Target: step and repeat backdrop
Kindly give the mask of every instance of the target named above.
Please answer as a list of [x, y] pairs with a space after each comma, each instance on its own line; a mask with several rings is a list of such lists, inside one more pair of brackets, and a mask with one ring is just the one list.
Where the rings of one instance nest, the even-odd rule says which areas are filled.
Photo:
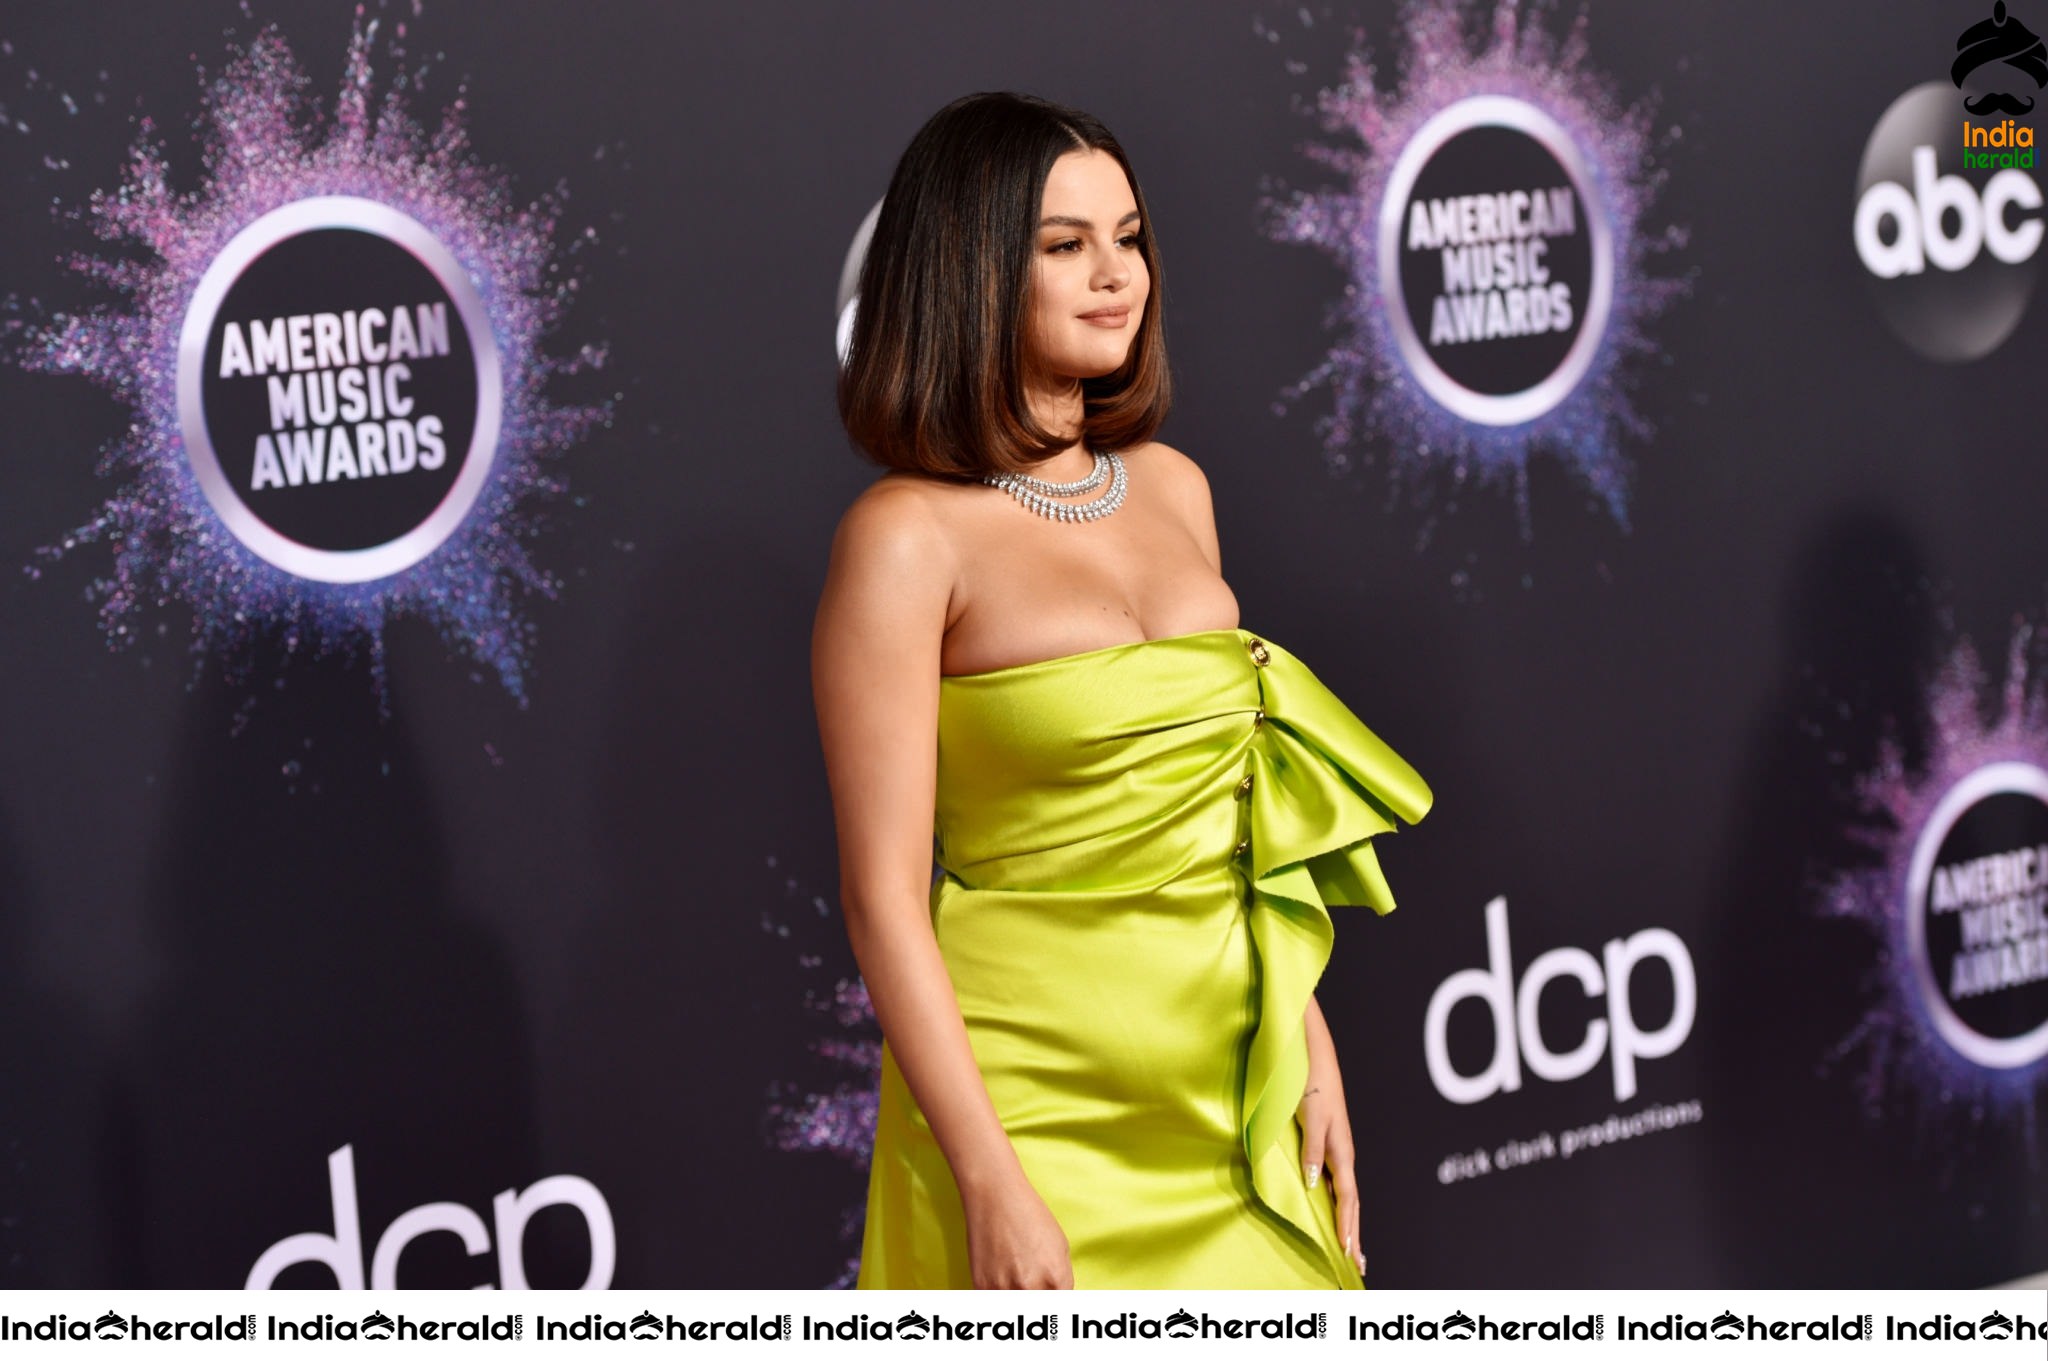
[[859, 1242], [879, 1040], [838, 916], [836, 848], [808, 686], [809, 629], [836, 518], [872, 476], [838, 429], [831, 391], [870, 215], [910, 134], [959, 93], [1018, 88], [1086, 108], [1117, 130], [1152, 202], [1179, 399], [1164, 436], [1206, 469], [1244, 626], [1282, 640], [1433, 782], [1437, 809], [1383, 850], [1399, 911], [1344, 910], [1320, 995], [1346, 1069], [1376, 1286], [1974, 1286], [2048, 1269], [2048, 448], [2041, 422], [2048, 4], [1239, 3], [1035, 5], [224, 0], [80, 7], [30, 0], [0, 20], [0, 399], [6, 415], [0, 558], [0, 1282], [38, 1287], [792, 1287], [848, 1284]]

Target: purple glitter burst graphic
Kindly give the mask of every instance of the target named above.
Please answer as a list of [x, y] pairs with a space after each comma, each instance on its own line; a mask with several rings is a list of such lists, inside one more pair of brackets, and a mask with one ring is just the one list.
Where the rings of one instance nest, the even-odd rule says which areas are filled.
[[2015, 762], [2048, 771], [2048, 699], [2027, 663], [2033, 627], [2020, 622], [2011, 639], [1997, 714], [1987, 721], [1980, 703], [1989, 681], [1975, 649], [1966, 638], [1956, 645], [1929, 687], [1930, 747], [1925, 770], [1913, 771], [1897, 741], [1883, 740], [1871, 768], [1856, 779], [1852, 792], [1868, 823], [1851, 830], [1851, 837], [1875, 852], [1876, 864], [1837, 873], [1820, 890], [1819, 916], [1858, 923], [1875, 937], [1879, 956], [1866, 984], [1872, 1002], [1829, 1058], [1828, 1068], [1860, 1051], [1865, 1061], [1856, 1087], [1867, 1116], [1881, 1118], [1889, 1099], [1917, 1097], [1923, 1116], [1965, 1117], [1974, 1126], [1993, 1116], [2020, 1119], [2029, 1159], [2038, 1162], [2037, 1103], [2048, 1060], [2004, 1068], [1972, 1062], [1942, 1037], [1921, 993], [1909, 905], [1911, 865], [1921, 833], [1946, 795], [1967, 777], [1993, 763]]
[[[1383, 89], [1362, 36], [1355, 38], [1343, 82], [1318, 94], [1315, 113], [1335, 141], [1305, 146], [1302, 154], [1344, 176], [1341, 186], [1265, 198], [1269, 234], [1278, 241], [1314, 245], [1337, 259], [1348, 279], [1325, 322], [1337, 336], [1326, 360], [1286, 393], [1276, 412], [1323, 384], [1333, 388], [1335, 409], [1316, 423], [1333, 473], [1350, 468], [1352, 447], [1376, 440], [1386, 448], [1396, 483], [1445, 467], [1456, 487], [1512, 485], [1525, 536], [1529, 533], [1528, 464], [1534, 450], [1551, 450], [1578, 474], [1620, 526], [1628, 527], [1629, 467], [1621, 449], [1623, 434], [1646, 441], [1655, 431], [1629, 400], [1633, 358], [1658, 352], [1647, 326], [1690, 288], [1686, 280], [1651, 276], [1652, 257], [1684, 247], [1689, 233], [1676, 225], [1649, 236], [1643, 224], [1667, 173], [1656, 165], [1650, 103], [1624, 107], [1587, 63], [1586, 20], [1582, 12], [1562, 41], [1553, 38], [1514, 0], [1497, 4], [1482, 40], [1468, 40], [1460, 0], [1420, 0], [1405, 7], [1400, 23], [1407, 40], [1395, 85]], [[1476, 96], [1504, 96], [1532, 106], [1557, 124], [1585, 159], [1592, 203], [1611, 233], [1612, 298], [1596, 351], [1570, 392], [1548, 410], [1517, 424], [1488, 425], [1465, 419], [1425, 392], [1403, 355], [1380, 285], [1379, 217], [1396, 159], [1429, 119], [1454, 103]], [[1675, 125], [1665, 133], [1659, 152], [1682, 135]]]
[[[882, 1042], [865, 983], [857, 976], [835, 980], [827, 993], [806, 985], [803, 1006], [828, 1024], [825, 1031], [807, 1047], [842, 1075], [828, 1088], [815, 1091], [795, 1082], [777, 1081], [769, 1085], [763, 1123], [772, 1146], [785, 1153], [829, 1153], [865, 1172], [872, 1156], [878, 1108]], [[840, 1275], [827, 1288], [851, 1288], [859, 1272], [858, 1250], [864, 1225], [865, 1203], [861, 1197], [842, 1212], [840, 1236], [853, 1249]], [[791, 927], [764, 913], [761, 929], [786, 940], [791, 936]], [[823, 968], [823, 956], [803, 952], [797, 962], [807, 971]], [[813, 897], [810, 903], [818, 919], [831, 916], [824, 898]], [[785, 879], [785, 892], [796, 893], [799, 882], [793, 876]], [[773, 869], [778, 860], [771, 855], [766, 863]]]
[[[273, 637], [289, 653], [368, 655], [373, 687], [384, 698], [385, 630], [394, 619], [418, 616], [493, 673], [522, 708], [533, 631], [521, 601], [534, 594], [553, 600], [561, 583], [528, 554], [543, 509], [567, 490], [554, 458], [611, 417], [611, 402], [561, 406], [544, 393], [552, 378], [603, 367], [604, 348], [589, 344], [565, 358], [541, 350], [581, 283], [555, 259], [554, 234], [565, 191], [560, 187], [524, 208], [514, 204], [505, 176], [476, 159], [463, 122], [467, 100], [458, 94], [431, 135], [408, 112], [407, 93], [421, 82], [404, 64], [405, 24], [393, 26], [391, 88], [373, 100], [372, 54], [380, 24], [356, 8], [345, 76], [330, 116], [306, 98], [307, 80], [274, 25], [231, 54], [226, 69], [206, 87], [198, 129], [203, 183], [187, 193], [173, 187], [166, 152], [151, 120], [143, 118], [118, 187], [69, 212], [114, 251], [68, 257], [69, 268], [125, 296], [125, 303], [27, 325], [11, 348], [13, 361], [34, 372], [80, 375], [112, 393], [132, 412], [129, 428], [101, 457], [99, 475], [119, 482], [97, 514], [38, 553], [45, 563], [87, 544], [108, 546], [113, 571], [90, 588], [110, 647], [132, 645], [143, 609], [179, 601], [191, 607], [194, 658], [214, 657], [231, 680], [246, 679], [257, 641]], [[465, 520], [426, 558], [378, 580], [336, 584], [297, 577], [257, 557], [223, 526], [197, 482], [184, 450], [175, 385], [181, 325], [207, 266], [243, 227], [286, 204], [323, 194], [369, 199], [414, 219], [454, 256], [479, 290], [505, 376], [498, 441], [488, 480]]]

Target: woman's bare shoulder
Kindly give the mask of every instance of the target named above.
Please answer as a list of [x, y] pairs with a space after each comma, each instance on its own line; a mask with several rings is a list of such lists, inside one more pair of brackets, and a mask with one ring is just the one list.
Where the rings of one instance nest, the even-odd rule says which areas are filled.
[[1156, 471], [1161, 477], [1163, 484], [1171, 486], [1178, 494], [1185, 496], [1199, 495], [1205, 500], [1209, 497], [1208, 481], [1200, 465], [1186, 453], [1170, 445], [1155, 441], [1139, 447], [1128, 456], [1141, 461], [1148, 469]]
[[1133, 460], [1155, 476], [1185, 515], [1198, 521], [1212, 518], [1210, 485], [1202, 468], [1192, 457], [1175, 447], [1154, 441], [1131, 452]]
[[912, 573], [925, 578], [935, 571], [949, 571], [953, 563], [955, 540], [945, 502], [949, 487], [937, 479], [891, 470], [861, 491], [842, 513], [833, 541], [834, 555], [865, 572]]
[[1133, 452], [1145, 468], [1156, 475], [1179, 520], [1202, 547], [1205, 555], [1214, 563], [1220, 560], [1211, 489], [1207, 477], [1196, 461], [1177, 448], [1154, 441]]

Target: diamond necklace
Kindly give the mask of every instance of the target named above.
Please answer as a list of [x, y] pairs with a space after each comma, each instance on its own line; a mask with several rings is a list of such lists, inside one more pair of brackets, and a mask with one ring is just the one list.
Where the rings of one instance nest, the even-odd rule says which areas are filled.
[[1021, 472], [1008, 474], [1017, 481], [1035, 490], [1051, 495], [1060, 496], [1073, 495], [1093, 489], [1101, 484], [1109, 467], [1107, 459], [1099, 453], [1092, 453], [1093, 463], [1091, 472], [1084, 478], [1071, 482], [1059, 483], [1043, 480]]
[[[1121, 456], [1114, 452], [1093, 451], [1094, 469], [1086, 478], [1066, 483], [1054, 483], [1019, 473], [984, 475], [983, 482], [1006, 490], [1025, 507], [1054, 520], [1077, 521], [1098, 519], [1113, 513], [1123, 501], [1127, 490], [1127, 473]], [[1106, 471], [1110, 474], [1110, 488], [1101, 498], [1083, 505], [1068, 505], [1052, 500], [1051, 496], [1072, 495], [1100, 486]]]

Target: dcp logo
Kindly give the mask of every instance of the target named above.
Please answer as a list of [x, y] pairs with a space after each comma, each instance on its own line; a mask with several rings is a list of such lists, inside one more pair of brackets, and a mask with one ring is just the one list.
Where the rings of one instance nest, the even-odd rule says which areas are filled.
[[[1556, 948], [1535, 957], [1518, 982], [1513, 975], [1506, 899], [1498, 896], [1485, 907], [1488, 967], [1460, 971], [1444, 981], [1430, 998], [1425, 1021], [1425, 1056], [1432, 1082], [1445, 1100], [1469, 1105], [1521, 1087], [1524, 1066], [1542, 1080], [1562, 1083], [1588, 1074], [1605, 1055], [1610, 1059], [1616, 1100], [1628, 1100], [1637, 1093], [1637, 1062], [1673, 1054], [1689, 1036], [1696, 1012], [1696, 978], [1689, 952], [1680, 938], [1664, 928], [1650, 928], [1606, 942], [1599, 958], [1580, 948]], [[1587, 999], [1605, 998], [1605, 1016], [1588, 1019], [1577, 1045], [1562, 1052], [1552, 1049], [1539, 1024], [1539, 1010], [1546, 987], [1566, 978], [1576, 983]], [[1490, 1011], [1494, 1030], [1492, 1059], [1483, 1071], [1470, 1076], [1456, 1070], [1449, 1053], [1449, 1017], [1459, 1001], [1480, 999]], [[1643, 1031], [1633, 1015], [1628, 985], [1635, 968], [1652, 960], [1668, 971], [1673, 994], [1672, 1015], [1655, 1030]]]
[[[454, 1234], [471, 1258], [485, 1255], [496, 1245], [500, 1286], [506, 1289], [530, 1289], [523, 1256], [527, 1224], [540, 1209], [558, 1204], [580, 1212], [588, 1233], [591, 1259], [583, 1289], [608, 1289], [616, 1264], [616, 1237], [613, 1217], [603, 1194], [590, 1181], [575, 1175], [555, 1175], [522, 1190], [508, 1188], [492, 1198], [492, 1223], [459, 1202], [436, 1202], [418, 1206], [399, 1215], [377, 1238], [369, 1266], [368, 1287], [381, 1290], [396, 1289], [401, 1254], [414, 1240], [431, 1233]], [[244, 1289], [271, 1289], [285, 1268], [314, 1261], [332, 1270], [341, 1289], [364, 1289], [363, 1237], [352, 1145], [344, 1145], [329, 1155], [330, 1196], [335, 1228], [333, 1233], [307, 1232], [290, 1236], [266, 1248], [251, 1269]]]

